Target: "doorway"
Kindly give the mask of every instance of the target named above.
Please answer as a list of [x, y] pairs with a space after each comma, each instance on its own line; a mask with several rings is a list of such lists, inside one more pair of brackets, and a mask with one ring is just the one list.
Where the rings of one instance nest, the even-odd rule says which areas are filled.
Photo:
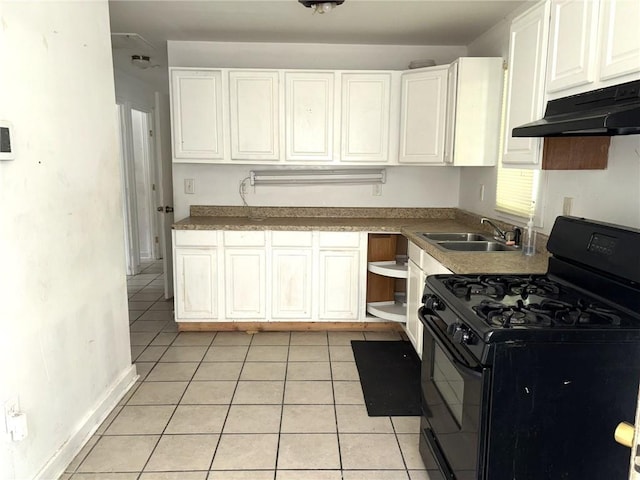
[[153, 113], [135, 108], [126, 103], [118, 104], [118, 113], [123, 196], [123, 211], [127, 274], [134, 275], [141, 273], [141, 265], [163, 258], [159, 243], [158, 225], [155, 206], [162, 204], [157, 195], [154, 149], [152, 140], [153, 130]]

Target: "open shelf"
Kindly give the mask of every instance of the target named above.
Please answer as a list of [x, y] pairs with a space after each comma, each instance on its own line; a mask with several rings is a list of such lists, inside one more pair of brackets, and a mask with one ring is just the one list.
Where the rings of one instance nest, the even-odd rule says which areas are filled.
[[406, 322], [406, 303], [402, 303], [393, 301], [385, 301], [381, 302], [371, 302], [367, 303], [367, 313], [382, 319], [403, 323]]
[[395, 261], [375, 261], [373, 262], [368, 262], [368, 271], [380, 275], [388, 277], [397, 278], [401, 278], [406, 279], [407, 277], [408, 263], [399, 263]]

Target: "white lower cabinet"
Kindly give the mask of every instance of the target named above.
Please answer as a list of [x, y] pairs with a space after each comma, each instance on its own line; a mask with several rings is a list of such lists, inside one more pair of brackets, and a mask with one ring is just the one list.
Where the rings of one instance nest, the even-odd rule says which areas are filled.
[[340, 319], [348, 319], [357, 320], [359, 316], [360, 266], [360, 250], [320, 250], [319, 275], [320, 279], [319, 292], [319, 318], [331, 320]]
[[362, 289], [365, 283], [366, 265], [361, 261], [367, 256], [360, 249], [366, 249], [365, 233], [356, 232], [217, 231], [174, 231], [174, 250], [175, 318], [177, 322], [324, 321], [361, 321], [364, 314]]
[[304, 320], [310, 320], [312, 315], [312, 248], [286, 248], [274, 247], [271, 254], [272, 261], [271, 292], [271, 319], [276, 320], [291, 320], [295, 319]]
[[218, 318], [218, 303], [217, 299], [218, 279], [217, 256], [219, 251], [214, 247], [186, 247], [175, 249], [174, 254], [175, 266], [174, 270], [175, 280], [175, 313], [177, 319], [188, 320], [214, 320]]
[[228, 319], [237, 320], [241, 319], [250, 320], [264, 320], [266, 316], [266, 271], [265, 250], [254, 248], [235, 248], [225, 248], [224, 254], [225, 260], [225, 281], [224, 285], [225, 295], [225, 312]]
[[421, 300], [423, 293], [423, 288], [426, 276], [422, 270], [413, 260], [409, 260], [408, 264], [407, 293], [407, 314], [406, 318], [405, 331], [409, 339], [413, 345], [420, 358], [422, 358], [422, 341], [423, 327], [418, 317], [418, 310], [422, 304]]
[[409, 258], [408, 267], [407, 290], [407, 317], [405, 327], [405, 331], [419, 356], [422, 357], [422, 347], [423, 327], [418, 316], [418, 310], [422, 305], [422, 299], [426, 277], [430, 275], [443, 274], [449, 274], [453, 273], [445, 267], [433, 257], [412, 242], [408, 243], [408, 254]]

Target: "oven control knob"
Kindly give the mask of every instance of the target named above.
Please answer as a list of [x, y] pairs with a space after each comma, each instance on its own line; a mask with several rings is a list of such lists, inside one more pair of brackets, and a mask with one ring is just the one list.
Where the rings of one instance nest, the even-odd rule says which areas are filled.
[[475, 343], [475, 337], [465, 325], [461, 323], [453, 323], [447, 329], [448, 333], [452, 335], [455, 342], [462, 344], [467, 344], [467, 345]]
[[445, 307], [441, 300], [435, 295], [424, 295], [423, 299], [423, 303], [426, 309], [434, 311], [440, 310], [441, 311], [445, 309]]

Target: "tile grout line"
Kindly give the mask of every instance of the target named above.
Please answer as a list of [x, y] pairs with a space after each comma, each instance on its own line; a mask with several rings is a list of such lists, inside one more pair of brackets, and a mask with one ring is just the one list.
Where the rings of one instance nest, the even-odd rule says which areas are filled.
[[[234, 388], [230, 398], [229, 403], [225, 417], [221, 427], [219, 437], [217, 442], [210, 462], [207, 477], [208, 480], [211, 471], [213, 471], [213, 463], [215, 459], [219, 447], [221, 443], [224, 431], [229, 415], [238, 386], [239, 385], [240, 377], [244, 368], [248, 354], [251, 342], [253, 341], [253, 336], [250, 341], [237, 379], [236, 379]], [[219, 332], [216, 333], [209, 348], [214, 348], [213, 343]], [[203, 363], [208, 363], [206, 362], [200, 362]], [[206, 352], [205, 355], [206, 358]]]
[[[141, 477], [154, 454], [164, 435], [179, 406], [181, 401], [198, 369], [202, 361], [200, 361], [194, 371], [191, 377], [187, 383], [187, 386], [181, 396], [174, 408], [173, 411], [159, 436], [158, 439], [138, 475], [138, 479]], [[150, 370], [145, 378], [145, 382], [151, 372], [160, 363], [158, 359], [155, 364], [151, 371]], [[174, 342], [180, 337], [179, 333], [168, 347], [172, 347]], [[217, 334], [212, 337], [209, 347], [211, 345], [214, 339]], [[166, 362], [169, 363], [183, 363], [181, 362]], [[203, 353], [203, 359], [206, 352], [206, 350], [204, 355]]]

